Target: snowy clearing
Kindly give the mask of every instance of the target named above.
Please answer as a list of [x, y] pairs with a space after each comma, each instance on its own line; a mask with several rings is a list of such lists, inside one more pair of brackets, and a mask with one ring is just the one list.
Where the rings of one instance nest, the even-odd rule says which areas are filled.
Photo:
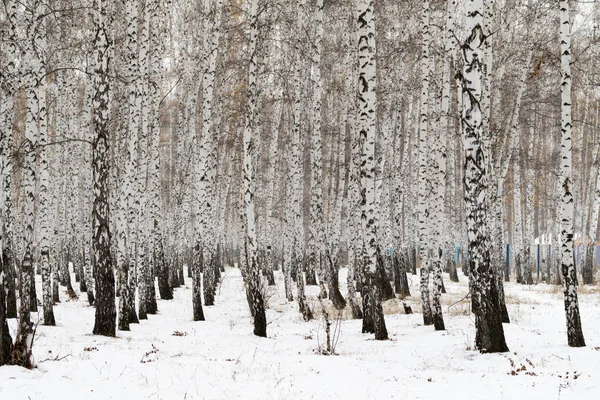
[[[472, 349], [475, 331], [466, 300], [466, 279], [461, 274], [461, 284], [444, 281], [448, 292], [443, 298], [447, 332], [437, 332], [422, 325], [417, 276], [409, 275], [412, 297], [407, 299], [416, 314], [404, 315], [400, 301], [392, 300], [383, 304], [391, 340], [380, 342], [360, 333], [362, 320], [342, 320], [336, 357], [319, 355], [316, 350], [324, 341], [323, 319], [318, 311], [317, 287], [307, 287], [311, 307], [317, 308], [317, 319], [308, 323], [302, 321], [295, 302], [285, 302], [281, 271], [276, 272], [278, 283], [269, 302], [267, 340], [254, 336], [239, 269], [227, 268], [214, 307], [205, 307], [206, 322], [191, 322], [191, 297], [190, 280], [186, 278], [186, 286], [176, 290], [174, 301], [159, 301], [159, 314], [132, 326], [132, 332], [119, 332], [115, 339], [91, 335], [95, 310], [87, 306], [83, 295], [78, 301], [61, 303], [55, 309], [58, 327], [38, 326], [34, 352], [38, 368], [30, 371], [19, 367], [0, 367], [0, 399], [357, 399], [432, 399], [442, 397], [456, 399], [598, 399], [600, 395], [600, 344], [596, 340], [600, 334], [600, 291], [581, 287], [581, 310], [588, 347], [568, 348], [566, 338], [562, 294], [556, 287], [543, 284], [531, 286], [506, 283], [507, 303], [512, 323], [504, 325], [510, 353], [483, 355]], [[341, 269], [340, 281], [345, 282], [346, 269]], [[10, 320], [12, 334], [15, 328], [14, 320]]]

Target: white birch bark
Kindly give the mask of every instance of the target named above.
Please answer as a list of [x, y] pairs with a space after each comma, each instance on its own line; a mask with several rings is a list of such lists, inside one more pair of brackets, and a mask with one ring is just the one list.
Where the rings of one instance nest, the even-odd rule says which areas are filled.
[[[379, 247], [377, 235], [378, 212], [375, 208], [375, 153], [377, 97], [376, 92], [375, 26], [373, 4], [372, 0], [359, 0], [357, 24], [358, 36], [358, 52], [359, 66], [358, 89], [359, 114], [358, 127], [363, 143], [361, 158], [361, 222], [366, 253], [364, 258], [366, 277], [367, 292], [363, 297], [365, 317], [363, 321], [363, 331], [370, 331], [368, 324], [372, 323], [372, 329], [376, 340], [384, 340], [388, 338], [385, 322], [381, 306], [380, 289], [377, 283], [376, 274], [379, 251]], [[371, 322], [367, 317], [367, 313], [370, 314]]]
[[313, 23], [315, 27], [315, 33], [314, 52], [312, 58], [312, 79], [314, 87], [312, 100], [311, 127], [311, 194], [310, 215], [308, 268], [317, 271], [321, 290], [320, 297], [326, 296], [325, 283], [326, 278], [323, 267], [323, 256], [324, 246], [322, 233], [324, 229], [323, 198], [323, 192], [322, 137], [321, 131], [323, 84], [321, 78], [321, 65], [323, 30], [323, 0], [317, 0]]
[[15, 107], [15, 98], [18, 80], [17, 58], [19, 53], [17, 23], [18, 23], [17, 0], [7, 0], [5, 4], [6, 10], [6, 22], [9, 27], [8, 39], [3, 53], [6, 57], [4, 69], [5, 100], [1, 102], [0, 117], [4, 120], [2, 136], [2, 146], [4, 150], [4, 156], [2, 160], [2, 179], [0, 183], [2, 187], [2, 197], [0, 201], [2, 205], [2, 246], [0, 250], [4, 261], [4, 268], [5, 278], [0, 283], [5, 285], [6, 295], [6, 318], [17, 318], [17, 308], [15, 284], [16, 275], [15, 270], [13, 226], [14, 222], [13, 209], [13, 158], [8, 156], [13, 144], [13, 134], [12, 130]]
[[476, 346], [482, 352], [502, 352], [507, 351], [495, 287], [493, 280], [495, 275], [490, 262], [490, 233], [486, 218], [487, 212], [486, 186], [489, 172], [488, 145], [489, 135], [485, 132], [484, 119], [481, 102], [483, 97], [483, 47], [486, 36], [483, 27], [484, 0], [475, 0], [466, 4], [467, 19], [466, 20], [467, 36], [462, 45], [464, 64], [462, 73], [463, 107], [462, 117], [463, 137], [463, 144], [465, 152], [465, 198], [467, 209], [467, 223], [469, 259], [469, 274], [472, 305], [475, 316], [476, 336]]
[[[136, 247], [136, 237], [135, 226], [137, 214], [135, 199], [137, 195], [137, 153], [140, 112], [138, 100], [140, 96], [138, 90], [141, 84], [141, 79], [138, 62], [138, 0], [127, 0], [125, 6], [127, 23], [126, 40], [126, 63], [128, 71], [128, 107], [125, 166], [122, 176], [121, 194], [119, 198], [119, 209], [117, 213], [117, 270], [120, 278], [119, 317], [119, 330], [129, 330], [130, 314], [129, 309], [133, 307], [135, 314], [135, 287], [129, 284], [132, 277], [129, 272], [136, 269], [136, 257], [131, 257]], [[141, 313], [141, 318], [146, 317]]]
[[[279, 142], [280, 134], [279, 136], [280, 125], [283, 114], [283, 89], [280, 83], [273, 78], [271, 84], [276, 85], [273, 98], [274, 103], [273, 120], [271, 124], [271, 138], [269, 151], [270, 159], [267, 175], [267, 188], [266, 211], [265, 215], [266, 221], [265, 225], [266, 247], [266, 261], [265, 272], [270, 280], [269, 284], [275, 284], [272, 271], [274, 263], [274, 253], [277, 254], [275, 246], [276, 226], [276, 221], [273, 208], [274, 198], [278, 184], [276, 179]], [[276, 69], [282, 64], [282, 53], [281, 46], [278, 45], [273, 48], [271, 55], [271, 62]], [[274, 38], [275, 43], [281, 43], [281, 26], [277, 24], [274, 28]]]
[[39, 188], [39, 207], [38, 211], [39, 219], [39, 238], [41, 255], [44, 319], [44, 325], [54, 326], [55, 322], [52, 297], [51, 264], [50, 249], [51, 231], [50, 221], [51, 217], [51, 209], [49, 199], [49, 150], [47, 146], [49, 141], [48, 122], [48, 115], [46, 101], [46, 68], [44, 59], [40, 55], [46, 50], [45, 26], [40, 26], [38, 32], [36, 43], [38, 47], [38, 69], [35, 73], [39, 88], [38, 103], [39, 101], [38, 118], [38, 132], [40, 151], [40, 161], [39, 169], [40, 173]]
[[94, 52], [96, 57], [94, 91], [93, 102], [93, 124], [95, 133], [93, 143], [93, 162], [94, 204], [92, 209], [94, 238], [93, 243], [97, 294], [96, 301], [95, 324], [92, 333], [107, 336], [115, 336], [116, 326], [116, 319], [114, 279], [110, 250], [111, 237], [109, 227], [108, 183], [109, 169], [109, 143], [108, 132], [109, 110], [109, 95], [110, 87], [108, 78], [109, 70], [109, 52], [111, 45], [109, 33], [111, 26], [108, 15], [108, 0], [98, 0], [94, 16]]
[[147, 184], [148, 162], [147, 152], [148, 146], [150, 106], [149, 101], [149, 63], [150, 41], [150, 20], [151, 12], [150, 7], [144, 7], [142, 14], [139, 45], [139, 74], [142, 78], [138, 80], [138, 91], [136, 107], [140, 110], [140, 117], [139, 122], [140, 126], [137, 147], [138, 151], [137, 162], [137, 179], [136, 186], [138, 194], [135, 198], [136, 219], [133, 227], [136, 236], [135, 249], [132, 249], [137, 271], [137, 281], [140, 300], [139, 318], [144, 319], [145, 314], [153, 314], [157, 312], [154, 308], [154, 277], [151, 264], [148, 263], [146, 249], [148, 245], [149, 231], [149, 218], [147, 218]]
[[249, 16], [250, 30], [250, 39], [249, 46], [250, 62], [248, 74], [248, 92], [247, 99], [248, 107], [243, 137], [244, 210], [246, 230], [245, 246], [246, 252], [247, 284], [251, 299], [250, 304], [254, 318], [254, 335], [266, 337], [266, 320], [264, 302], [260, 288], [260, 269], [258, 262], [254, 196], [255, 188], [255, 179], [252, 156], [254, 152], [255, 125], [257, 110], [257, 59], [256, 48], [258, 32], [257, 22], [258, 0], [251, 0]]
[[[86, 281], [87, 296], [89, 306], [92, 306], [95, 301], [95, 287], [92, 269], [91, 255], [92, 247], [92, 228], [91, 217], [88, 212], [85, 217], [85, 228], [83, 238], [84, 242], [83, 246], [84, 252], [83, 258], [84, 264], [84, 277]], [[91, 110], [93, 89], [91, 83], [91, 79], [85, 78], [85, 90], [82, 116], [84, 129], [85, 139], [91, 142], [93, 137], [92, 115]], [[91, 198], [93, 193], [92, 180], [92, 172], [88, 167], [84, 184], [84, 188], [86, 203], [87, 207], [91, 208], [92, 202]], [[86, 158], [86, 164], [91, 166], [91, 152], [88, 151]], [[58, 281], [58, 265], [54, 269], [56, 275], [53, 279]]]
[[523, 161], [524, 170], [523, 176], [525, 187], [523, 194], [525, 195], [524, 210], [523, 215], [529, 216], [524, 220], [523, 231], [523, 247], [524, 251], [523, 264], [523, 283], [529, 285], [533, 284], [532, 273], [531, 269], [535, 266], [535, 262], [536, 256], [531, 255], [534, 233], [533, 226], [534, 216], [534, 206], [533, 201], [535, 194], [535, 178], [533, 174], [533, 170], [532, 161], [534, 156], [533, 149], [535, 139], [534, 132], [534, 124], [532, 124], [528, 137], [526, 138], [527, 154]]
[[430, 5], [429, 0], [423, 0], [421, 27], [422, 31], [421, 64], [421, 90], [419, 132], [419, 160], [418, 199], [419, 252], [420, 264], [420, 283], [422, 310], [425, 325], [431, 325], [433, 321], [429, 291], [429, 278], [431, 262], [431, 255], [429, 239], [430, 234], [428, 229], [430, 214], [428, 175], [428, 166], [429, 148], [428, 144], [429, 132], [429, 125], [428, 116], [430, 67], [431, 62], [429, 53], [430, 37]]
[[[216, 216], [216, 210], [214, 206], [215, 174], [217, 168], [215, 156], [215, 149], [217, 142], [216, 135], [213, 129], [214, 117], [212, 113], [217, 56], [220, 33], [220, 23], [222, 7], [222, 1], [218, 0], [215, 5], [215, 11], [212, 24], [207, 23], [210, 27], [205, 28], [206, 34], [210, 36], [205, 53], [205, 58], [207, 69], [203, 76], [203, 98], [202, 129], [199, 148], [198, 163], [200, 167], [197, 185], [197, 192], [199, 197], [200, 217], [200, 238], [214, 238], [217, 233], [213, 221]], [[201, 242], [204, 264], [203, 268], [204, 274], [204, 293], [206, 305], [213, 305], [216, 286], [212, 264], [216, 253], [216, 244], [210, 246], [208, 241]]]
[[17, 356], [22, 366], [30, 368], [34, 365], [32, 354], [32, 349], [34, 333], [34, 327], [30, 316], [32, 283], [35, 277], [33, 268], [34, 254], [34, 230], [35, 220], [34, 205], [36, 201], [36, 162], [37, 128], [39, 112], [39, 101], [40, 89], [37, 80], [37, 73], [39, 66], [39, 60], [35, 52], [35, 30], [37, 26], [38, 7], [34, 4], [30, 4], [26, 15], [27, 31], [24, 51], [26, 56], [24, 69], [26, 98], [25, 147], [24, 165], [22, 171], [22, 189], [24, 197], [22, 212], [24, 225], [21, 237], [21, 245], [23, 249], [20, 274], [21, 280], [19, 322], [15, 346], [19, 353]]
[[515, 238], [512, 251], [514, 252], [515, 258], [515, 263], [516, 283], [523, 283], [523, 262], [522, 255], [524, 250], [523, 227], [522, 201], [521, 164], [521, 141], [518, 129], [518, 120], [516, 127], [515, 148], [514, 146], [512, 156], [513, 162], [513, 172], [514, 176], [513, 185], [514, 218], [515, 224]]
[[577, 293], [575, 283], [576, 278], [575, 273], [573, 245], [573, 220], [574, 214], [572, 168], [572, 150], [571, 89], [571, 32], [569, 6], [569, 0], [560, 0], [559, 4], [560, 10], [560, 37], [561, 59], [561, 81], [560, 85], [561, 95], [561, 163], [560, 177], [562, 191], [561, 214], [561, 265], [564, 288], [564, 297], [568, 343], [572, 347], [582, 347], [586, 345], [582, 332]]

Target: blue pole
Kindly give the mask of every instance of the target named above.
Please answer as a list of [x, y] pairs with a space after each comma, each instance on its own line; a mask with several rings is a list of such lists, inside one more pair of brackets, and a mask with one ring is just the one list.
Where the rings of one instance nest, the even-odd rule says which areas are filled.
[[507, 276], [510, 276], [510, 245], [508, 244], [506, 244], [506, 272]]
[[537, 247], [537, 278], [539, 282], [540, 276], [540, 244], [538, 244]]
[[459, 260], [459, 253], [460, 245], [456, 244], [455, 247], [455, 262], [458, 266]]

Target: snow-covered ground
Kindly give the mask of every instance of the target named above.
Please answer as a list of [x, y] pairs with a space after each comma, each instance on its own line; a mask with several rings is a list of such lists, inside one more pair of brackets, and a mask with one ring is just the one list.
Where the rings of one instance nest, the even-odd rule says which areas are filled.
[[[583, 288], [580, 295], [582, 319], [587, 348], [572, 349], [567, 346], [561, 289], [542, 284], [529, 287], [508, 283], [506, 288], [511, 324], [504, 324], [510, 353], [485, 355], [473, 350], [474, 328], [466, 299], [466, 279], [461, 274], [461, 284], [445, 281], [448, 294], [443, 297], [446, 332], [435, 332], [431, 326], [423, 327], [418, 300], [418, 278], [409, 274], [412, 297], [407, 299], [416, 314], [405, 315], [400, 301], [394, 300], [384, 303], [390, 341], [374, 341], [371, 335], [361, 335], [361, 320], [342, 320], [335, 356], [319, 355], [317, 349], [324, 344], [324, 330], [316, 299], [317, 287], [309, 287], [307, 292], [312, 306], [317, 309], [318, 319], [307, 323], [302, 320], [295, 303], [285, 302], [281, 273], [277, 271], [278, 285], [269, 301], [267, 339], [254, 337], [239, 270], [227, 268], [214, 306], [204, 308], [207, 322], [191, 322], [191, 282], [175, 291], [175, 300], [158, 302], [159, 314], [132, 326], [132, 332], [118, 332], [118, 338], [92, 336], [94, 309], [87, 306], [85, 296], [74, 302], [64, 301], [55, 308], [57, 327], [38, 326], [34, 350], [38, 368], [31, 371], [15, 367], [0, 367], [0, 400], [41, 399], [286, 399], [545, 399], [600, 399], [600, 292], [595, 288]], [[340, 280], [345, 282], [346, 270], [342, 270]]]

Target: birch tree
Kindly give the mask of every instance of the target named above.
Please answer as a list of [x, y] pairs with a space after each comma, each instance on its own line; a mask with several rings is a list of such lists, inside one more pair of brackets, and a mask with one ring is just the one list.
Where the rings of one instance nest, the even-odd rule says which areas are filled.
[[256, 115], [257, 111], [257, 60], [256, 47], [258, 36], [258, 0], [251, 0], [249, 13], [250, 35], [249, 47], [250, 61], [248, 72], [247, 111], [243, 139], [244, 212], [245, 218], [245, 247], [247, 275], [246, 283], [249, 295], [249, 302], [254, 319], [254, 335], [266, 337], [266, 319], [264, 301], [260, 288], [260, 278], [261, 270], [258, 264], [257, 243], [254, 196], [255, 188], [255, 172], [253, 166], [252, 154], [255, 150], [254, 143]]
[[[27, 38], [24, 51], [28, 59], [24, 67], [26, 98], [25, 147], [24, 163], [22, 173], [22, 190], [25, 197], [22, 211], [24, 226], [21, 239], [23, 251], [20, 274], [20, 296], [19, 325], [11, 358], [15, 364], [29, 368], [33, 367], [32, 349], [34, 334], [34, 326], [30, 314], [32, 307], [32, 288], [35, 278], [33, 266], [34, 258], [34, 232], [35, 218], [34, 207], [37, 195], [36, 186], [36, 165], [37, 161], [36, 150], [38, 131], [40, 84], [37, 80], [38, 76], [39, 61], [36, 46], [36, 29], [38, 29], [38, 18], [41, 8], [30, 3], [25, 18], [27, 26], [26, 34]], [[35, 304], [37, 309], [37, 300], [33, 297]]]
[[135, 270], [135, 259], [132, 255], [135, 248], [135, 233], [134, 229], [136, 217], [136, 211], [134, 198], [136, 190], [135, 185], [137, 181], [136, 177], [139, 122], [139, 113], [138, 102], [140, 81], [138, 62], [137, 38], [138, 32], [138, 0], [128, 0], [125, 5], [127, 25], [126, 38], [126, 56], [129, 80], [128, 87], [128, 113], [126, 151], [126, 166], [123, 174], [122, 192], [119, 209], [117, 213], [117, 268], [120, 283], [119, 292], [119, 330], [129, 330], [129, 324], [137, 319], [135, 308], [135, 287], [130, 284], [133, 279], [130, 269]]
[[571, 83], [571, 32], [569, 0], [560, 0], [560, 39], [561, 61], [561, 81], [560, 85], [561, 99], [561, 165], [560, 176], [562, 193], [561, 210], [561, 268], [563, 277], [565, 310], [566, 316], [568, 345], [572, 347], [581, 347], [586, 346], [582, 331], [577, 292], [575, 284], [576, 277], [575, 272], [573, 246], [573, 223], [574, 209], [573, 204], [572, 161]]
[[[44, 325], [54, 326], [56, 324], [53, 309], [52, 293], [51, 270], [51, 257], [50, 253], [51, 243], [51, 212], [49, 188], [50, 180], [49, 171], [50, 151], [48, 147], [49, 137], [47, 117], [48, 115], [46, 101], [46, 70], [45, 61], [40, 56], [39, 63], [39, 68], [36, 75], [41, 80], [40, 84], [42, 87], [39, 93], [38, 127], [39, 133], [40, 158], [39, 165], [40, 176], [39, 185], [39, 229], [42, 276]], [[45, 50], [46, 45], [45, 30], [43, 27], [40, 33], [39, 40], [40, 51]], [[56, 261], [52, 259], [53, 264]]]
[[[160, 127], [157, 115], [160, 100], [158, 90], [157, 83], [160, 79], [160, 69], [162, 50], [162, 31], [161, 18], [165, 11], [160, 0], [148, 1], [146, 5], [149, 9], [149, 29], [150, 33], [149, 42], [148, 63], [146, 79], [144, 83], [146, 92], [145, 107], [146, 112], [144, 122], [147, 129], [147, 137], [143, 143], [146, 147], [147, 155], [151, 156], [157, 152], [152, 148], [158, 145], [157, 141], [160, 136]], [[154, 274], [157, 276], [160, 297], [164, 300], [172, 300], [174, 295], [169, 280], [169, 268], [165, 256], [163, 244], [161, 227], [157, 224], [159, 220], [155, 203], [156, 191], [153, 180], [156, 180], [154, 163], [158, 162], [158, 157], [148, 157], [146, 179], [146, 183], [148, 215], [146, 228], [149, 233], [147, 241], [149, 249], [149, 257], [152, 261], [153, 271], [148, 282], [149, 291], [154, 292]], [[156, 294], [152, 293], [150, 297], [152, 311], [156, 310]], [[144, 125], [141, 131], [144, 132]]]
[[433, 321], [429, 291], [430, 258], [429, 241], [429, 223], [430, 213], [428, 201], [429, 196], [428, 167], [429, 146], [428, 148], [429, 130], [428, 112], [429, 98], [430, 63], [429, 51], [430, 39], [429, 23], [430, 17], [430, 5], [429, 0], [424, 0], [422, 7], [422, 28], [421, 88], [419, 134], [419, 163], [418, 202], [419, 234], [420, 284], [423, 319], [425, 325], [431, 325]]
[[97, 0], [95, 4], [94, 23], [95, 76], [93, 102], [93, 124], [95, 135], [93, 142], [93, 158], [92, 163], [93, 169], [94, 199], [92, 215], [93, 219], [93, 246], [95, 265], [96, 289], [97, 287], [95, 322], [93, 334], [108, 336], [115, 336], [116, 322], [115, 293], [115, 286], [111, 256], [111, 238], [109, 227], [108, 183], [109, 167], [109, 134], [108, 130], [109, 110], [109, 93], [110, 87], [108, 75], [109, 73], [111, 40], [109, 34], [110, 29], [109, 0]]
[[[216, 233], [213, 229], [214, 225], [212, 222], [216, 215], [213, 205], [216, 205], [213, 194], [215, 187], [214, 175], [217, 167], [213, 153], [216, 146], [215, 133], [213, 129], [214, 117], [212, 113], [214, 87], [220, 30], [220, 23], [222, 7], [222, 1], [218, 0], [214, 5], [215, 9], [212, 15], [212, 24], [207, 16], [205, 23], [211, 27], [206, 28], [206, 34], [209, 38], [206, 45], [204, 63], [207, 69], [203, 75], [203, 99], [202, 130], [200, 138], [199, 155], [199, 170], [198, 183], [199, 205], [201, 212], [200, 218], [201, 236], [205, 238], [215, 237]], [[204, 292], [205, 304], [209, 306], [214, 305], [214, 298], [216, 289], [215, 274], [214, 269], [216, 265], [216, 245], [204, 239], [202, 245], [202, 254], [204, 277]]]
[[490, 234], [486, 219], [487, 209], [486, 188], [488, 157], [486, 140], [488, 136], [484, 130], [481, 101], [483, 94], [483, 44], [487, 37], [483, 29], [484, 0], [474, 0], [466, 5], [466, 23], [467, 35], [462, 45], [462, 53], [464, 61], [462, 76], [463, 110], [462, 116], [463, 140], [465, 155], [465, 199], [467, 206], [467, 219], [469, 261], [469, 274], [473, 311], [475, 315], [476, 337], [476, 346], [482, 353], [501, 352], [509, 351], [505, 341], [500, 314], [497, 309], [498, 299], [493, 282], [494, 272], [490, 262]]
[[596, 240], [596, 234], [598, 227], [598, 221], [600, 205], [600, 146], [597, 146], [595, 152], [594, 159], [596, 180], [594, 186], [592, 205], [592, 209], [588, 234], [590, 242], [586, 247], [585, 264], [582, 270], [583, 280], [583, 284], [592, 284], [593, 274], [594, 252]]
[[373, 9], [373, 2], [369, 0], [359, 0], [357, 24], [359, 69], [358, 84], [358, 94], [359, 112], [358, 127], [363, 143], [361, 158], [361, 220], [366, 250], [364, 260], [365, 276], [366, 280], [363, 292], [363, 332], [374, 332], [376, 340], [386, 340], [388, 336], [381, 304], [380, 290], [376, 280], [377, 263], [380, 249], [377, 236], [377, 222], [378, 212], [375, 208], [375, 146], [376, 126], [375, 122], [376, 110], [376, 70], [375, 47], [375, 23]]
[[14, 99], [17, 78], [16, 59], [18, 52], [16, 36], [17, 1], [9, 0], [5, 3], [6, 9], [6, 22], [8, 31], [6, 44], [0, 53], [5, 58], [4, 73], [0, 78], [0, 85], [4, 87], [4, 98], [0, 105], [0, 207], [0, 334], [0, 366], [8, 364], [13, 348], [13, 343], [7, 322], [7, 318], [16, 316], [16, 298], [14, 304], [14, 313], [11, 313], [11, 305], [9, 301], [11, 290], [14, 297], [14, 275], [12, 271], [12, 175], [12, 159], [11, 155], [12, 141], [12, 131], [14, 108]]
[[321, 290], [320, 297], [326, 297], [325, 282], [325, 277], [323, 265], [323, 254], [324, 246], [322, 233], [324, 224], [323, 209], [323, 192], [322, 136], [321, 129], [322, 115], [322, 94], [323, 90], [321, 76], [321, 65], [323, 30], [323, 0], [317, 0], [313, 23], [315, 27], [315, 34], [314, 51], [312, 59], [312, 69], [313, 91], [311, 121], [312, 131], [310, 136], [312, 145], [311, 152], [311, 192], [310, 215], [310, 224], [308, 244], [308, 268], [312, 271], [317, 271]]

